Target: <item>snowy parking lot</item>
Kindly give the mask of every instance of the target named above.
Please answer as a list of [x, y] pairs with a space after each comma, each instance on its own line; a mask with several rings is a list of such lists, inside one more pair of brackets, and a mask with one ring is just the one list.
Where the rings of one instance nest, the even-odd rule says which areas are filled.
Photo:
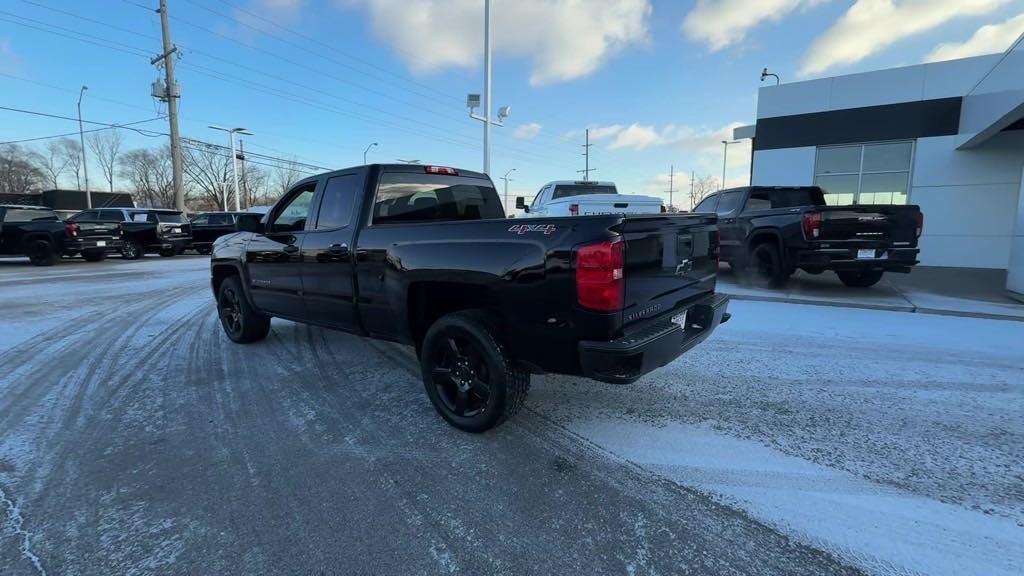
[[525, 411], [501, 428], [483, 435], [462, 434], [443, 423], [424, 396], [412, 350], [275, 319], [268, 340], [247, 346], [232, 345], [219, 328], [208, 280], [208, 259], [188, 256], [35, 268], [18, 259], [0, 261], [0, 574], [266, 574], [349, 573], [414, 574], [1021, 574], [1024, 556], [1024, 322], [763, 302], [732, 302], [733, 319], [686, 356], [630, 386], [617, 386], [561, 376], [536, 376]]

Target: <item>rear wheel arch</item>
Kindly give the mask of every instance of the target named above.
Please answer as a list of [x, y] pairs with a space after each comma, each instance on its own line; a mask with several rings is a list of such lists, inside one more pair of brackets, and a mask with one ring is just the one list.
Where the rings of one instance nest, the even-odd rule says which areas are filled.
[[501, 324], [501, 318], [498, 308], [498, 299], [491, 289], [483, 286], [463, 283], [425, 281], [410, 284], [407, 294], [406, 311], [408, 335], [413, 344], [419, 348], [427, 332], [432, 324], [445, 315], [465, 310], [476, 310], [489, 315], [494, 323]]
[[788, 269], [790, 260], [789, 256], [785, 247], [781, 233], [777, 229], [771, 228], [754, 230], [749, 236], [744, 256], [748, 259], [758, 245], [765, 243], [774, 243], [782, 260], [783, 266]]

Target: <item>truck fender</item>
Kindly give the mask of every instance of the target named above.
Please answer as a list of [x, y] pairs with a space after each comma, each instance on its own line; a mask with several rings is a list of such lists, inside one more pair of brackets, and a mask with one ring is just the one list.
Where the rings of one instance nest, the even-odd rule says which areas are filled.
[[744, 256], [748, 258], [754, 246], [763, 242], [772, 242], [776, 244], [784, 265], [788, 267], [788, 258], [780, 232], [775, 228], [762, 228], [753, 230], [749, 235], [745, 244]]

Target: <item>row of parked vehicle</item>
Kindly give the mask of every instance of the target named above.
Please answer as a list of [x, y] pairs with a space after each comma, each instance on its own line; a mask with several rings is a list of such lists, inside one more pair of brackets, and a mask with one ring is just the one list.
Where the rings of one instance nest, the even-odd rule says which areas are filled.
[[137, 259], [151, 253], [170, 258], [191, 249], [201, 254], [209, 254], [214, 241], [222, 235], [238, 231], [238, 219], [242, 214], [258, 219], [263, 215], [238, 212], [215, 212], [198, 214], [190, 220], [181, 211], [165, 209], [127, 208], [122, 207], [91, 209], [80, 212], [62, 220], [57, 212], [52, 209], [38, 206], [0, 205], [0, 255], [25, 255], [35, 265], [48, 266], [58, 262], [61, 257], [81, 257], [88, 261], [100, 261], [112, 254], [117, 254], [126, 259]]

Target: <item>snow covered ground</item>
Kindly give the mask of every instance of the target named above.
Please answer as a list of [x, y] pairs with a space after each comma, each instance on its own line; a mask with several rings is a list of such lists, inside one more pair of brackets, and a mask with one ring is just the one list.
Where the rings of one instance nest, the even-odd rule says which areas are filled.
[[241, 347], [227, 342], [216, 323], [205, 258], [188, 257], [94, 264], [73, 261], [42, 270], [14, 261], [0, 263], [0, 573], [65, 573], [310, 573], [341, 570], [398, 573], [549, 573], [842, 574], [1021, 574], [1024, 563], [1024, 323], [762, 302], [732, 302], [733, 319], [686, 356], [630, 386], [617, 386], [555, 375], [537, 376], [525, 412], [493, 433], [473, 437], [444, 426], [426, 402], [411, 349], [276, 320], [267, 342]]
[[732, 302], [733, 320], [687, 356], [630, 387], [597, 386], [582, 379], [547, 376], [535, 383], [530, 406], [608, 451], [682, 484], [716, 496], [774, 526], [878, 574], [1020, 574], [1024, 563], [1024, 323], [758, 302]]

